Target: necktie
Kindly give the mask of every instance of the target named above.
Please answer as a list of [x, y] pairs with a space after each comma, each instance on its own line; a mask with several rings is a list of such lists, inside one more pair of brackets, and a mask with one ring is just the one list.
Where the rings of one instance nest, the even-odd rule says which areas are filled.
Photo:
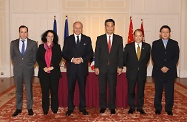
[[167, 42], [165, 40], [164, 43], [165, 49], [167, 45]]
[[112, 36], [109, 36], [108, 45], [108, 51], [110, 54], [111, 46], [111, 42], [110, 37]]
[[79, 46], [79, 36], [77, 36], [77, 49]]
[[23, 57], [24, 55], [25, 49], [25, 45], [24, 40], [20, 40], [22, 41], [22, 48], [21, 53]]
[[137, 51], [137, 55], [138, 61], [140, 58], [141, 52], [140, 51], [140, 47], [138, 43]]

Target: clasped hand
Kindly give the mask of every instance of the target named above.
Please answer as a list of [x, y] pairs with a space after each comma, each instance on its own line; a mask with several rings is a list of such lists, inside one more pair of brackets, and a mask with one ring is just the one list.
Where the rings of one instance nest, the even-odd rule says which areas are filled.
[[45, 67], [44, 70], [46, 72], [50, 71], [54, 69], [54, 67], [48, 67], [50, 68]]
[[74, 64], [80, 64], [82, 62], [82, 58], [73, 58], [72, 61]]
[[161, 70], [163, 73], [167, 73], [169, 69], [165, 66], [161, 68]]

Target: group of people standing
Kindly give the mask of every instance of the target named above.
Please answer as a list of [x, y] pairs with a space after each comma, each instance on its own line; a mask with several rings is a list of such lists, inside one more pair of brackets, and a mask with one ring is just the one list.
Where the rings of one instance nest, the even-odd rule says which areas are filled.
[[[95, 52], [95, 74], [98, 75], [99, 87], [100, 109], [100, 113], [105, 113], [106, 108], [110, 108], [111, 115], [116, 113], [116, 107], [115, 103], [116, 99], [116, 89], [117, 75], [120, 75], [124, 65], [126, 68], [126, 77], [128, 81], [128, 103], [130, 108], [127, 114], [132, 114], [136, 110], [142, 114], [146, 114], [143, 108], [144, 102], [144, 91], [147, 73], [147, 67], [150, 59], [150, 55], [152, 56], [153, 70], [152, 74], [155, 84], [155, 98], [154, 100], [155, 114], [161, 114], [162, 108], [161, 102], [163, 89], [165, 90], [165, 98], [166, 102], [165, 109], [168, 115], [173, 115], [172, 109], [174, 102], [174, 81], [177, 76], [177, 69], [176, 69], [179, 57], [179, 49], [177, 41], [170, 39], [170, 34], [171, 30], [169, 26], [165, 25], [160, 28], [160, 39], [153, 42], [152, 50], [150, 44], [143, 42], [143, 33], [141, 29], [136, 29], [134, 32], [134, 42], [128, 44], [127, 43], [123, 50], [123, 40], [121, 36], [114, 34], [115, 26], [115, 21], [112, 19], [107, 19], [104, 24], [106, 33], [97, 37]], [[60, 70], [60, 64], [62, 57], [66, 60], [68, 84], [68, 109], [65, 116], [69, 116], [72, 114], [75, 107], [73, 103], [74, 93], [76, 81], [78, 82], [80, 98], [79, 111], [84, 115], [88, 115], [86, 108], [85, 88], [86, 84], [86, 78], [88, 74], [88, 62], [93, 56], [93, 52], [91, 38], [83, 34], [82, 35], [83, 24], [77, 20], [73, 25], [73, 34], [68, 37], [64, 40], [64, 45], [62, 51], [60, 46], [58, 43], [58, 35], [52, 30], [48, 30], [42, 34], [41, 39], [43, 43], [38, 46], [36, 42], [28, 38], [28, 28], [23, 25], [19, 27], [19, 39], [13, 40], [11, 43], [10, 50], [11, 58], [13, 62], [13, 69], [16, 88], [16, 110], [12, 116], [16, 116], [22, 112], [23, 96], [23, 82], [25, 83], [27, 102], [28, 115], [33, 115], [34, 113], [32, 109], [33, 102], [32, 87], [32, 80], [34, 73], [34, 67], [36, 60], [39, 67], [38, 75], [40, 82], [42, 93], [42, 107], [44, 115], [48, 115], [49, 107], [51, 106], [51, 110], [55, 115], [58, 111], [58, 88], [59, 80], [62, 76]], [[136, 83], [138, 84], [137, 103], [135, 105], [135, 87]], [[109, 87], [109, 98], [108, 105], [107, 107], [106, 91], [107, 83]], [[51, 104], [49, 97], [51, 93]]]

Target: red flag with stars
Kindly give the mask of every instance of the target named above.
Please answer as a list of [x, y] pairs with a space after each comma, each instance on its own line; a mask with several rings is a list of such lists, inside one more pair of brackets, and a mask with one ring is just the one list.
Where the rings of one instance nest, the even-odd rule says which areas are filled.
[[133, 36], [133, 28], [132, 17], [130, 17], [130, 21], [129, 30], [127, 43], [132, 43], [134, 41]]

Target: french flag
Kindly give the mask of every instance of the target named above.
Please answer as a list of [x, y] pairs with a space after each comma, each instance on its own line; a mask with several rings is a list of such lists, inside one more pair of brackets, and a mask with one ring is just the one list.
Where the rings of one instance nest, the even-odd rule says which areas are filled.
[[95, 66], [95, 58], [93, 58], [90, 66], [93, 71], [95, 69], [94, 64]]

